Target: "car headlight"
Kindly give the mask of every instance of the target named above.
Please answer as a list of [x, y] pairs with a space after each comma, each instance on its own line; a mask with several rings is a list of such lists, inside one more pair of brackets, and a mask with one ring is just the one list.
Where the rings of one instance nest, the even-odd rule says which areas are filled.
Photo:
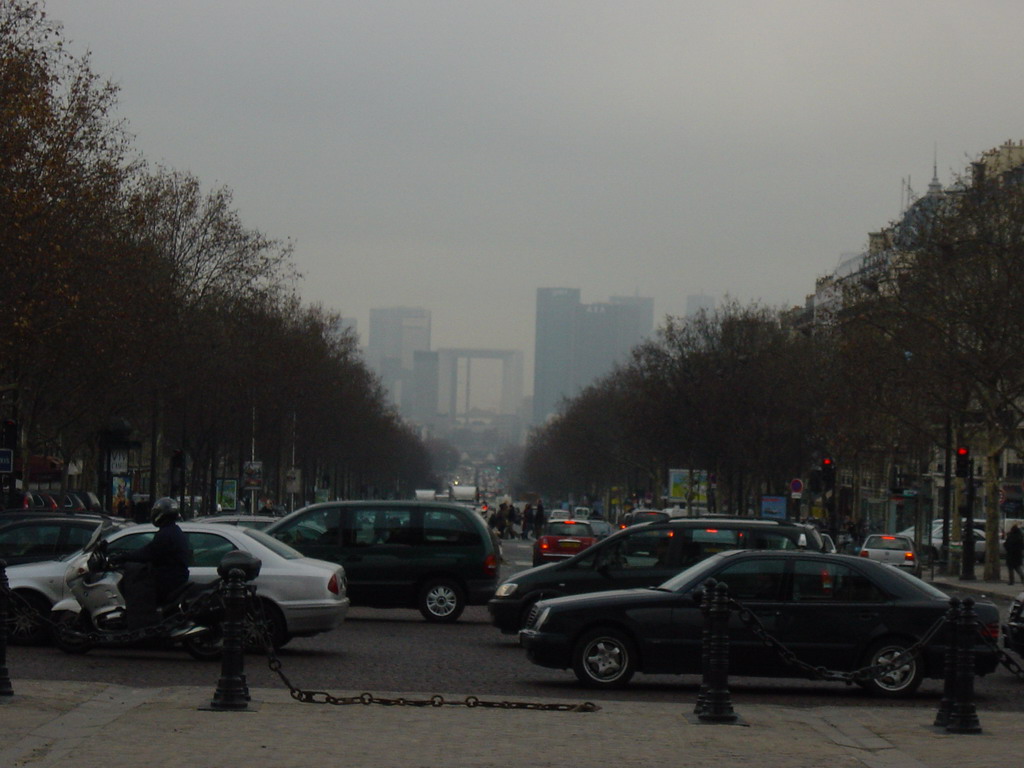
[[542, 627], [549, 617], [551, 611], [550, 607], [544, 607], [541, 611], [536, 620], [532, 626], [533, 629], [538, 630]]
[[500, 585], [495, 592], [495, 596], [501, 598], [509, 597], [513, 595], [517, 588], [517, 584], [513, 582], [507, 582]]

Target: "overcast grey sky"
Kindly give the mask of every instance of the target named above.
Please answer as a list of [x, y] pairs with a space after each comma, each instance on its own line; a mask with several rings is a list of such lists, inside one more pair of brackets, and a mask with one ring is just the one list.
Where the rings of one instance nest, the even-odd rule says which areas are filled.
[[587, 304], [621, 294], [654, 296], [656, 317], [683, 313], [687, 294], [702, 293], [776, 305], [801, 304], [813, 283], [900, 213], [905, 178], [922, 195], [931, 177], [934, 149], [943, 184], [985, 149], [1024, 138], [1024, 101], [1019, 97], [1024, 60], [1024, 4], [1017, 0], [685, 1], [515, 0], [48, 0], [46, 7], [78, 51], [91, 50], [94, 70], [121, 85], [120, 108], [147, 160], [197, 175], [207, 187], [227, 185], [246, 224], [276, 238], [294, 240], [303, 298], [356, 318], [365, 335], [371, 306], [422, 306], [432, 310], [434, 346], [516, 348], [532, 361], [535, 290], [543, 286], [578, 287]]

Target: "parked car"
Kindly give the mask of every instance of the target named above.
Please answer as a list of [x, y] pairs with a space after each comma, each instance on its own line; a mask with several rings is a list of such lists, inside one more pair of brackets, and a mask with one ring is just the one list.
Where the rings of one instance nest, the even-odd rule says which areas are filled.
[[[942, 537], [943, 519], [937, 519], [932, 521], [930, 537], [922, 539], [920, 553], [922, 560], [928, 563], [937, 558], [942, 548]], [[975, 519], [974, 532], [974, 544], [976, 563], [982, 563], [985, 557], [986, 539], [984, 528]], [[915, 527], [911, 526], [898, 532], [899, 535], [908, 536], [913, 540], [916, 536]], [[962, 533], [966, 531], [966, 522], [964, 519], [961, 529]], [[950, 537], [952, 541], [952, 531]]]
[[258, 529], [262, 530], [281, 519], [279, 516], [260, 514], [256, 515], [244, 514], [229, 514], [225, 513], [206, 516], [195, 519], [198, 522], [233, 525]]
[[5, 509], [19, 509], [54, 513], [58, 511], [60, 506], [52, 496], [45, 492], [30, 490], [17, 490], [9, 493], [5, 504]]
[[[260, 531], [232, 526], [182, 522], [180, 526], [188, 536], [191, 550], [190, 581], [207, 584], [217, 578], [217, 567], [224, 555], [233, 550], [243, 550], [263, 563], [255, 585], [269, 625], [270, 638], [275, 647], [281, 647], [293, 637], [313, 635], [331, 630], [344, 621], [349, 605], [344, 569], [336, 564], [310, 558]], [[75, 553], [60, 559], [10, 567], [6, 570], [12, 593], [10, 630], [13, 642], [38, 643], [50, 637], [49, 626], [45, 619], [56, 602], [68, 595], [64, 579], [68, 559]], [[149, 541], [157, 529], [149, 524], [128, 526], [107, 536], [109, 552], [137, 549]]]
[[94, 492], [75, 490], [66, 492], [63, 497], [63, 503], [62, 508], [66, 511], [103, 513], [103, 508], [101, 502]]
[[[541, 601], [533, 608], [528, 625], [519, 636], [530, 660], [540, 666], [572, 670], [583, 684], [599, 687], [624, 686], [636, 672], [666, 674], [699, 674], [702, 670], [702, 636], [705, 624], [700, 602], [707, 579], [727, 584], [730, 597], [751, 609], [766, 632], [808, 665], [845, 673], [894, 660], [926, 636], [948, 611], [949, 596], [902, 570], [863, 558], [806, 551], [729, 551], [708, 558], [653, 589], [638, 589], [568, 596]], [[790, 663], [733, 613], [729, 623], [729, 675], [766, 677], [806, 677], [807, 671]], [[926, 677], [943, 677], [946, 632], [936, 632], [918, 655], [860, 685], [876, 694], [893, 697], [911, 695]], [[999, 612], [995, 605], [982, 598], [974, 604], [981, 632], [989, 638], [999, 638]], [[996, 670], [997, 652], [979, 637], [975, 647], [975, 674], [984, 675]]]
[[858, 554], [862, 557], [902, 568], [915, 575], [920, 575], [921, 565], [916, 553], [912, 538], [901, 535], [873, 534], [866, 538]]
[[[5, 560], [9, 566], [55, 559], [79, 550], [86, 544], [96, 527], [103, 521], [103, 517], [87, 514], [55, 516], [45, 513], [39, 516], [23, 517], [0, 525], [0, 559]], [[123, 527], [123, 524], [113, 522], [114, 527]]]
[[532, 605], [538, 600], [555, 596], [638, 587], [656, 586], [691, 565], [718, 552], [731, 549], [807, 549], [821, 552], [824, 544], [818, 531], [812, 526], [783, 521], [746, 518], [682, 518], [670, 520], [666, 517], [656, 522], [628, 527], [600, 541], [574, 557], [519, 572], [502, 583], [488, 603], [492, 623], [505, 633], [515, 633], [522, 627]]
[[546, 524], [533, 546], [533, 566], [571, 557], [594, 544], [598, 540], [589, 522], [581, 520], [555, 520]]
[[297, 510], [264, 530], [308, 555], [344, 565], [348, 579], [352, 605], [386, 608], [401, 607], [418, 608], [425, 619], [435, 622], [455, 622], [467, 605], [485, 605], [497, 585], [500, 554], [481, 516], [471, 509], [458, 504], [417, 501], [342, 501], [317, 504]]

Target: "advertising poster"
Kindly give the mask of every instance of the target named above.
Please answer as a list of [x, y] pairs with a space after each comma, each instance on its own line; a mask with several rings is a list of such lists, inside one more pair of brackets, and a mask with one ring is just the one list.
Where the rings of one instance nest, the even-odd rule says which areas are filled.
[[786, 520], [787, 504], [786, 497], [782, 496], [763, 496], [761, 500], [761, 517], [771, 519]]
[[217, 479], [216, 484], [217, 497], [216, 502], [219, 510], [226, 511], [233, 511], [237, 509], [238, 480], [232, 479]]

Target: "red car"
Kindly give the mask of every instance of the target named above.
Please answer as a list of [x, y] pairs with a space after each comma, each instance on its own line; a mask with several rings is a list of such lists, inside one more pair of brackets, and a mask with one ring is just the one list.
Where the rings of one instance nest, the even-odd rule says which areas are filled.
[[571, 557], [594, 544], [598, 539], [588, 522], [571, 520], [550, 521], [545, 527], [542, 534], [535, 542], [533, 552], [533, 565], [559, 560]]

